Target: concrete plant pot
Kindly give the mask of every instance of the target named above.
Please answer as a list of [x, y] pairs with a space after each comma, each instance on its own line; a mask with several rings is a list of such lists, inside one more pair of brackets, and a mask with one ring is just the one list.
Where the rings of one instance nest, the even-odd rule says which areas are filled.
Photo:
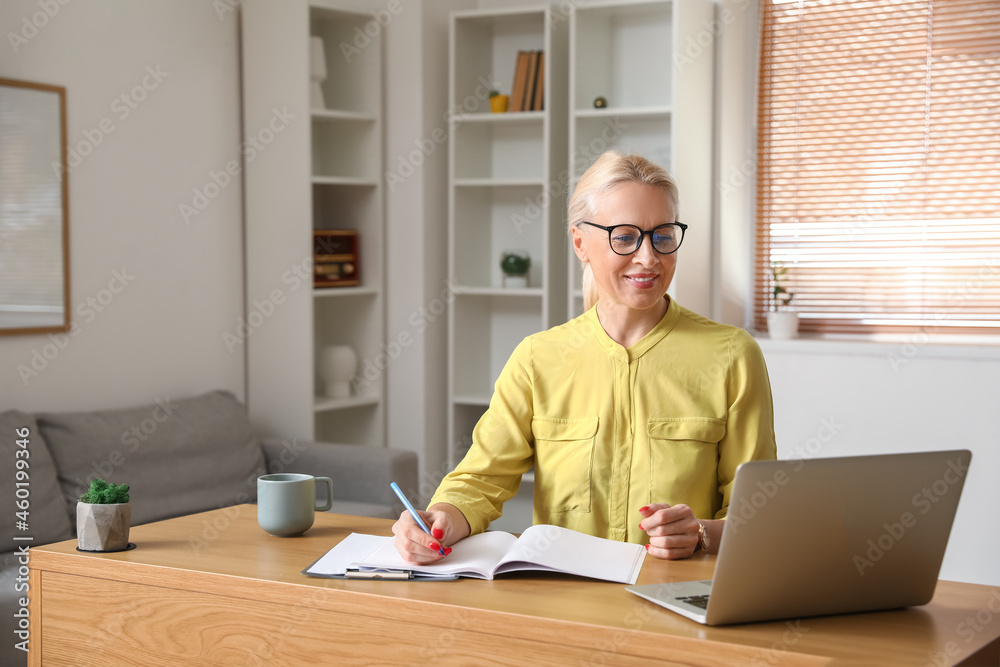
[[131, 512], [129, 503], [111, 504], [93, 504], [77, 502], [77, 519], [78, 549], [82, 551], [96, 551], [107, 552], [122, 551], [128, 548]]

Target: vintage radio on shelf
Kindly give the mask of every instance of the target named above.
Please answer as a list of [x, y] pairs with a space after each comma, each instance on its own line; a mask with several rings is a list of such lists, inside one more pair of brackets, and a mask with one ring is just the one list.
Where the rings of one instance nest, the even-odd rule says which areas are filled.
[[357, 230], [313, 230], [314, 287], [323, 287], [355, 286], [360, 285], [358, 235]]

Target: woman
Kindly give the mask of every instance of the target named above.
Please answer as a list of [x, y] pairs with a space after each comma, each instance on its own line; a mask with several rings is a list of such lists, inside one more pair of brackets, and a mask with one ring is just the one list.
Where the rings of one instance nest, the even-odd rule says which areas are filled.
[[675, 183], [664, 170], [641, 157], [611, 151], [601, 156], [582, 177], [569, 204], [569, 230], [576, 255], [582, 262], [586, 313], [570, 322], [526, 338], [513, 353], [497, 381], [489, 409], [474, 429], [472, 446], [464, 460], [442, 482], [423, 516], [433, 535], [426, 535], [406, 512], [394, 525], [395, 545], [406, 561], [430, 564], [451, 553], [448, 546], [473, 533], [484, 531], [518, 489], [521, 475], [535, 466], [534, 523], [550, 523], [606, 538], [646, 544], [650, 554], [662, 558], [686, 558], [700, 548], [717, 553], [736, 468], [743, 461], [775, 458], [771, 393], [760, 348], [745, 330], [713, 322], [685, 309], [667, 295], [687, 225], [677, 222], [678, 195]]

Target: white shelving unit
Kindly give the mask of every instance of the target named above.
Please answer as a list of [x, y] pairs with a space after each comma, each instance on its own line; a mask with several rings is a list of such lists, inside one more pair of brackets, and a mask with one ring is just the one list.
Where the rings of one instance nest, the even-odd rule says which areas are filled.
[[[545, 8], [453, 12], [450, 25], [449, 108], [458, 108], [471, 99], [449, 129], [449, 276], [457, 295], [449, 313], [449, 395], [448, 408], [449, 464], [453, 468], [468, 450], [474, 426], [487, 409], [495, 381], [514, 348], [524, 337], [565, 321], [566, 279], [566, 246], [563, 216], [565, 183], [558, 183], [566, 168], [566, 30], [553, 30], [551, 11]], [[482, 81], [508, 94], [511, 90], [518, 50], [542, 50], [545, 54], [545, 109], [540, 111], [491, 113]], [[527, 250], [531, 258], [528, 287], [503, 287], [500, 259], [504, 250]]]
[[[693, 227], [682, 251], [688, 256], [698, 253], [700, 244], [708, 244], [711, 209], [712, 121], [714, 48], [702, 48], [687, 55], [688, 37], [696, 39], [713, 25], [714, 4], [706, 0], [641, 0], [630, 2], [602, 2], [576, 6], [570, 14], [569, 153], [573, 188], [585, 169], [605, 150], [612, 148], [641, 154], [668, 169], [678, 182], [681, 198], [680, 219]], [[583, 313], [580, 263], [569, 248], [569, 318]], [[686, 294], [685, 283], [696, 279], [680, 270], [670, 291]], [[606, 107], [596, 108], [594, 102], [599, 96], [606, 99]]]
[[[248, 406], [252, 420], [266, 431], [303, 438], [377, 446], [385, 446], [384, 374], [378, 364], [385, 336], [384, 257], [384, 223], [382, 182], [382, 35], [368, 36], [365, 46], [346, 57], [341, 45], [354, 44], [357, 28], [363, 31], [373, 18], [360, 3], [331, 0], [297, 0], [275, 3], [264, 0], [247, 0], [242, 4], [245, 126], [251, 131], [272, 107], [285, 107], [294, 119], [246, 168], [248, 296], [251, 304], [258, 295], [281, 289], [283, 302], [248, 340]], [[310, 274], [313, 230], [358, 230], [360, 286], [314, 288]], [[317, 362], [324, 347], [348, 344], [360, 362], [350, 397], [335, 400], [325, 396]], [[322, 38], [327, 76], [321, 85], [326, 108], [310, 108], [309, 45], [310, 37]]]

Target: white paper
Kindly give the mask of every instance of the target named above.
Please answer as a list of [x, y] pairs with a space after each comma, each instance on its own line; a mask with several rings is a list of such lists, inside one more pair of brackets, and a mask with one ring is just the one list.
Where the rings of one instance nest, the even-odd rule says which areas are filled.
[[306, 570], [307, 574], [319, 576], [336, 575], [345, 575], [347, 567], [364, 560], [386, 542], [387, 538], [391, 544], [392, 538], [380, 536], [352, 533], [333, 548]]

